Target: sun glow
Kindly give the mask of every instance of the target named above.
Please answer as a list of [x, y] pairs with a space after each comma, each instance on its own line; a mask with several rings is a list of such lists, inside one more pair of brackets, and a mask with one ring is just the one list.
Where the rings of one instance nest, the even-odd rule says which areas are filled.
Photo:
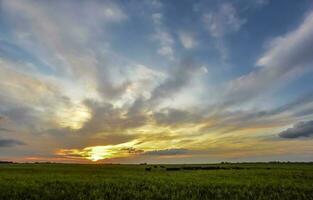
[[96, 146], [88, 147], [81, 149], [62, 149], [58, 150], [57, 155], [61, 155], [67, 157], [71, 157], [75, 158], [79, 157], [87, 159], [95, 162], [101, 160], [113, 158], [117, 158], [128, 157], [132, 154], [138, 153], [143, 151], [135, 151], [137, 150], [133, 148], [133, 145], [137, 142], [133, 141], [130, 142], [114, 145]]
[[109, 145], [110, 146], [98, 146], [85, 148], [84, 150], [88, 152], [88, 157], [85, 157], [88, 159], [92, 161], [96, 161], [109, 158], [116, 156], [117, 156], [118, 152], [118, 151], [111, 150], [113, 149], [113, 146]]

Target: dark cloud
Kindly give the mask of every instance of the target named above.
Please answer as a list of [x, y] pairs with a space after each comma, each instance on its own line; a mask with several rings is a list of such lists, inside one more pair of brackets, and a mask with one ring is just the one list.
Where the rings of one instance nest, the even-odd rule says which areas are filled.
[[21, 145], [25, 145], [25, 143], [21, 141], [13, 139], [0, 139], [0, 147], [12, 147]]
[[127, 114], [128, 116], [132, 116], [137, 115], [140, 113], [142, 113], [145, 106], [146, 101], [145, 100], [143, 97], [138, 97], [140, 98], [137, 98], [129, 108]]
[[30, 108], [25, 106], [11, 105], [9, 106], [12, 106], [8, 108], [2, 113], [6, 116], [11, 120], [16, 122], [27, 123], [27, 124], [35, 118], [35, 112], [34, 110]]
[[6, 132], [11, 132], [12, 130], [4, 128], [1, 128], [0, 126], [0, 133], [1, 131]]
[[132, 147], [127, 147], [129, 148], [123, 148], [120, 150], [128, 153], [131, 154], [140, 154], [144, 152], [145, 151], [141, 149], [137, 149]]
[[176, 109], [172, 109], [168, 108], [170, 109], [166, 109], [161, 112], [157, 112], [153, 114], [154, 119], [156, 120], [157, 124], [164, 125], [177, 125], [185, 123], [194, 123], [199, 122], [202, 118], [202, 116], [198, 113], [193, 113], [188, 111]]
[[145, 155], [154, 155], [158, 156], [175, 155], [179, 155], [186, 154], [190, 152], [191, 151], [187, 149], [177, 148], [172, 148], [174, 149], [157, 150], [149, 151], [145, 152]]
[[[11, 102], [13, 103], [9, 103], [0, 105], [0, 113], [6, 117], [8, 121], [14, 124], [14, 127], [11, 127], [11, 129], [18, 130], [29, 131], [35, 134], [38, 134], [43, 130], [51, 127], [51, 124], [47, 121], [44, 120], [52, 113], [47, 109], [44, 113], [40, 111], [36, 110], [35, 105], [33, 108], [30, 106], [23, 105], [19, 105], [18, 102]], [[10, 132], [10, 129], [5, 131]], [[0, 104], [2, 102], [1, 98], [0, 100]], [[44, 115], [46, 114], [47, 116]]]
[[[131, 85], [131, 82], [127, 81], [125, 81], [122, 83], [118, 85], [114, 85], [112, 80], [111, 80], [110, 76], [107, 72], [109, 71], [107, 67], [103, 65], [99, 66], [98, 65], [97, 70], [98, 72], [96, 76], [97, 76], [97, 81], [98, 83], [97, 88], [100, 93], [103, 97], [105, 99], [115, 99], [119, 97], [123, 94], [124, 94], [128, 86]], [[102, 62], [102, 59], [101, 58], [97, 58], [100, 59]]]
[[113, 132], [120, 131], [141, 126], [145, 124], [146, 120], [146, 115], [136, 114], [129, 116], [125, 114], [123, 109], [119, 108], [115, 108], [112, 104], [108, 103], [99, 103], [92, 101], [85, 101], [85, 105], [89, 107], [91, 111], [92, 115], [91, 119], [85, 123], [84, 127], [79, 131], [88, 133], [107, 132]]
[[312, 121], [300, 122], [294, 125], [293, 127], [279, 133], [279, 136], [283, 138], [294, 139], [292, 138], [308, 137], [313, 136], [313, 119]]

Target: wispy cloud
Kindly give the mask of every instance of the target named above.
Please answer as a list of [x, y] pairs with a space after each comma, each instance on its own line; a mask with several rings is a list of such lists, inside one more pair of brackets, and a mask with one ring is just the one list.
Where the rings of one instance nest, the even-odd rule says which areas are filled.
[[184, 48], [189, 49], [195, 48], [197, 46], [197, 42], [194, 35], [190, 33], [185, 32], [181, 32], [180, 31], [179, 36], [180, 41]]
[[238, 16], [236, 8], [231, 4], [229, 3], [224, 3], [219, 6], [217, 11], [213, 11], [209, 13], [204, 14], [203, 16], [203, 20], [205, 24], [207, 29], [212, 36], [218, 38], [225, 36], [227, 34], [238, 31], [245, 22], [246, 24], [246, 19], [242, 19]]
[[155, 13], [153, 14], [152, 15], [152, 20], [154, 24], [155, 30], [155, 32], [152, 37], [155, 40], [159, 43], [159, 48], [157, 49], [157, 53], [164, 56], [168, 57], [170, 60], [174, 60], [175, 58], [174, 43], [175, 43], [174, 39], [171, 34], [167, 31], [163, 23], [163, 14], [161, 13]]
[[186, 154], [190, 151], [187, 149], [166, 149], [162, 150], [156, 150], [145, 152], [146, 155], [164, 156], [173, 155], [177, 155]]
[[233, 4], [229, 3], [224, 3], [220, 5], [219, 5], [216, 11], [211, 11], [207, 13], [203, 14], [203, 19], [204, 25], [207, 30], [212, 37], [216, 40], [215, 44], [216, 48], [220, 53], [223, 62], [226, 62], [228, 59], [228, 53], [229, 53], [224, 41], [224, 37], [228, 35], [229, 34], [234, 33], [240, 30], [241, 27], [245, 24], [247, 20], [243, 18], [242, 18], [238, 15], [237, 10]]
[[3, 147], [12, 147], [21, 145], [25, 145], [25, 143], [18, 140], [10, 139], [0, 139], [0, 148]]
[[263, 94], [269, 90], [274, 89], [281, 85], [290, 84], [292, 80], [298, 77], [302, 74], [312, 69], [310, 66], [313, 62], [311, 55], [313, 50], [312, 45], [313, 41], [312, 37], [313, 31], [313, 15], [311, 12], [299, 27], [283, 36], [279, 36], [272, 41], [270, 46], [256, 63], [262, 67], [257, 68], [253, 71], [236, 79], [231, 81], [227, 90], [226, 91], [229, 97], [225, 102], [227, 104], [231, 104], [240, 103], [249, 99], [254, 98], [261, 94]]

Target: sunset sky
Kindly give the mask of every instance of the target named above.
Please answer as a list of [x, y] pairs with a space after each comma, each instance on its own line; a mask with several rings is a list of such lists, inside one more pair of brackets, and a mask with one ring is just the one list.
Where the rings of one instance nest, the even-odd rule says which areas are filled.
[[313, 161], [313, 0], [118, 0], [114, 1], [98, 0], [0, 0], [0, 160], [27, 162], [43, 161], [93, 163], [205, 163], [225, 161]]

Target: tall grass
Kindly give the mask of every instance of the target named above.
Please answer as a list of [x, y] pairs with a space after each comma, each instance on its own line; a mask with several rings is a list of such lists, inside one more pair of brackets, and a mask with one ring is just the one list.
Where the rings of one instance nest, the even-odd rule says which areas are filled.
[[228, 170], [223, 169], [217, 170], [191, 170], [167, 171], [163, 168], [152, 168], [152, 171], [145, 171], [145, 166], [133, 165], [89, 165], [43, 164], [2, 164], [0, 167], [0, 199], [52, 199], [126, 199], [175, 199], [180, 200], [189, 199], [273, 199], [313, 199], [313, 166], [308, 164], [242, 164], [237, 166], [246, 168], [239, 170], [232, 169]]

